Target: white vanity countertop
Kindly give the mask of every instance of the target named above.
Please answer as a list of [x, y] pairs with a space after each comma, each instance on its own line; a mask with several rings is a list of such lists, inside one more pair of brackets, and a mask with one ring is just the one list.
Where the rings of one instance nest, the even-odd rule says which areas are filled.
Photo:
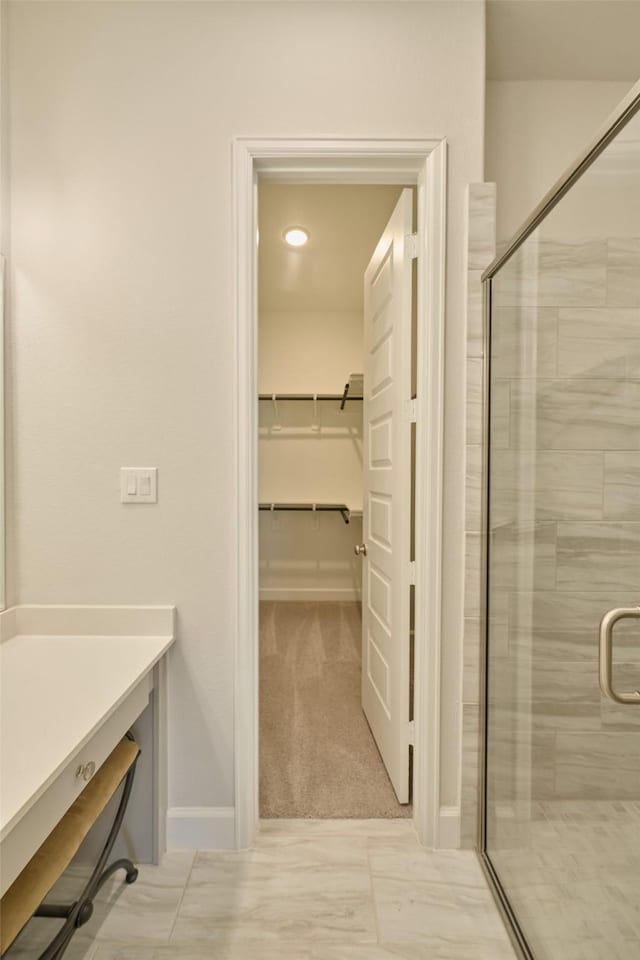
[[[74, 755], [94, 734], [168, 650], [174, 640], [174, 611], [172, 607], [156, 608], [20, 607], [0, 614], [0, 753], [0, 840], [4, 837], [51, 784]], [[40, 628], [38, 633], [22, 631], [35, 626]], [[102, 632], [107, 625], [113, 632], [107, 635]], [[133, 626], [136, 632], [126, 633]]]

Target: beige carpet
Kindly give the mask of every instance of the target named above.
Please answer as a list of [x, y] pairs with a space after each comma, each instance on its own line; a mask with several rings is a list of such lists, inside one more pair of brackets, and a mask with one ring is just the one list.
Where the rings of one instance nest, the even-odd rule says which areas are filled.
[[411, 816], [411, 806], [398, 804], [360, 704], [361, 662], [361, 629], [360, 606], [356, 603], [306, 603], [262, 602], [260, 620], [260, 815], [267, 818], [387, 818]]

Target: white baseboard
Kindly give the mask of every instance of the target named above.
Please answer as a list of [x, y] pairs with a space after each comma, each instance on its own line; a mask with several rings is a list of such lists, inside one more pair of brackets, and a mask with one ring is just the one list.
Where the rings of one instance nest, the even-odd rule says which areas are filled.
[[439, 836], [438, 849], [459, 849], [461, 837], [461, 820], [459, 807], [453, 806], [441, 806], [439, 816]]
[[167, 850], [222, 850], [235, 848], [235, 811], [233, 807], [172, 807], [167, 812]]
[[353, 588], [271, 588], [260, 588], [260, 600], [265, 600], [291, 602], [330, 601], [334, 602], [339, 601], [353, 602], [361, 600], [361, 592]]

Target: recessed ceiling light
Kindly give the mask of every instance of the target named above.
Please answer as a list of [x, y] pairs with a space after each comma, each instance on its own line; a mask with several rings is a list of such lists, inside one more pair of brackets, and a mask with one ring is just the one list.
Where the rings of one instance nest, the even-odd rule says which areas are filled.
[[286, 230], [284, 234], [284, 239], [289, 246], [296, 247], [304, 246], [308, 240], [308, 235], [307, 231], [300, 227], [291, 227]]

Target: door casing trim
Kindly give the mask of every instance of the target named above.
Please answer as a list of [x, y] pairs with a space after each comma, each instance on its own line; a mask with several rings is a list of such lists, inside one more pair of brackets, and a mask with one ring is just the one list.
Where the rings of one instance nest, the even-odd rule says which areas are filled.
[[[235, 439], [235, 491], [236, 567], [235, 571], [236, 627], [234, 658], [234, 770], [236, 847], [245, 848], [252, 845], [259, 820], [258, 697], [258, 635], [259, 611], [258, 551], [257, 268], [257, 177], [307, 183], [415, 184], [417, 188], [417, 224], [419, 239], [417, 309], [417, 382], [426, 386], [417, 396], [415, 540], [416, 556], [414, 682], [413, 819], [421, 843], [436, 848], [441, 844], [440, 813], [440, 718], [444, 370], [446, 242], [446, 140], [366, 140], [237, 138], [233, 144], [234, 299], [236, 372], [233, 411]], [[448, 829], [446, 845], [458, 846]]]

